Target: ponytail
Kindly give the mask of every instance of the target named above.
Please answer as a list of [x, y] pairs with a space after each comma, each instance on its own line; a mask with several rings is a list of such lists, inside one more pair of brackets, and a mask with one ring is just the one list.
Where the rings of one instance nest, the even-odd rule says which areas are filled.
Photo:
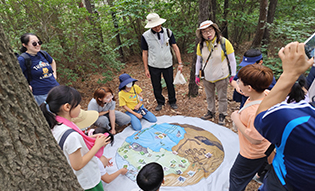
[[52, 113], [49, 108], [49, 104], [45, 101], [40, 105], [40, 108], [42, 111], [45, 117], [47, 122], [48, 122], [50, 129], [53, 129], [54, 126], [58, 124], [57, 120], [55, 118], [56, 114]]
[[296, 103], [300, 102], [300, 101], [305, 99], [305, 93], [303, 89], [304, 86], [305, 88], [306, 83], [306, 79], [304, 75], [301, 75], [292, 87], [291, 90], [291, 92], [287, 95], [289, 96], [287, 102], [288, 103], [296, 102]]
[[81, 96], [79, 92], [75, 89], [71, 87], [61, 85], [55, 87], [50, 90], [46, 99], [46, 101], [41, 104], [40, 107], [51, 129], [53, 129], [55, 125], [59, 124], [56, 120], [55, 118], [57, 114], [60, 110], [61, 106], [67, 103], [71, 106], [70, 111], [79, 105], [81, 101]]

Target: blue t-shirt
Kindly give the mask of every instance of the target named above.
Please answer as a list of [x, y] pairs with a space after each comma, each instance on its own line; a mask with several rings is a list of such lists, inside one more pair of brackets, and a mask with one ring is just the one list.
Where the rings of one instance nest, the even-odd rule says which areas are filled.
[[315, 108], [305, 101], [301, 101], [298, 103], [290, 104], [283, 102], [274, 106], [266, 111], [260, 113], [256, 118], [254, 124], [255, 128], [269, 141], [274, 144], [275, 144], [277, 153], [273, 161], [273, 167], [282, 185], [286, 185], [286, 181], [296, 190], [314, 190], [315, 186], [315, 117]]
[[[48, 61], [46, 59], [42, 53], [38, 52], [35, 56], [33, 56], [27, 53], [31, 60], [32, 65], [31, 66], [31, 75], [32, 75], [30, 83], [34, 95], [44, 95], [48, 93], [52, 88], [59, 85], [59, 83], [58, 83], [53, 75], [53, 70], [51, 66], [51, 64], [53, 60], [51, 56], [47, 53], [45, 52], [47, 56]], [[25, 77], [28, 78], [28, 75], [27, 68], [25, 63], [25, 59], [21, 56], [19, 56], [18, 59], [20, 66]]]

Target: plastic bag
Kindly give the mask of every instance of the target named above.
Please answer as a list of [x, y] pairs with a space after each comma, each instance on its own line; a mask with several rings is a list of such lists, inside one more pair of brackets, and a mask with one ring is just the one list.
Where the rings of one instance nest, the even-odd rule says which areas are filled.
[[173, 84], [185, 84], [186, 82], [186, 81], [183, 75], [180, 71], [177, 71], [177, 73], [174, 80]]

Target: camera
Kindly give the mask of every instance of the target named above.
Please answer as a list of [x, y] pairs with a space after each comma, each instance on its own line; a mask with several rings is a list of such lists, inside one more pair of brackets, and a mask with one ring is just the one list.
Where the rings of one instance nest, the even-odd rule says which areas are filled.
[[315, 33], [305, 41], [305, 50], [306, 56], [310, 59], [315, 56]]
[[148, 113], [142, 108], [140, 108], [140, 114], [144, 116], [145, 115]]
[[200, 69], [199, 73], [199, 77], [202, 79], [204, 79], [204, 70]]

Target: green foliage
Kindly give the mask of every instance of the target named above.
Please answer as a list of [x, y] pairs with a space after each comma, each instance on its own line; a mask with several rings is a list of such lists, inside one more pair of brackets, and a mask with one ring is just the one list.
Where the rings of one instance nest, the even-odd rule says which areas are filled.
[[[79, 79], [83, 81], [92, 73], [99, 72], [104, 76], [97, 82], [104, 83], [113, 78], [125, 65], [116, 58], [120, 57], [119, 50], [123, 50], [125, 58], [135, 54], [141, 54], [140, 41], [141, 35], [145, 31], [146, 17], [149, 13], [156, 12], [163, 18], [167, 19], [163, 26], [171, 29], [175, 35], [176, 42], [180, 49], [182, 54], [195, 52], [195, 31], [198, 26], [199, 0], [174, 0], [158, 1], [136, 0], [114, 0], [110, 1], [98, 0], [90, 0], [96, 13], [89, 13], [86, 8], [80, 8], [77, 2], [70, 0], [25, 0], [21, 1], [3, 0], [0, 3], [0, 21], [16, 53], [21, 46], [19, 38], [23, 33], [30, 32], [36, 33], [44, 43], [41, 48], [45, 50], [56, 60], [57, 65], [58, 79], [62, 82], [68, 84]], [[292, 41], [305, 41], [315, 30], [315, 18], [312, 14], [315, 10], [314, 0], [278, 0], [278, 2], [274, 23], [269, 26], [271, 36], [270, 45], [261, 48], [264, 53], [264, 63], [273, 70], [277, 78], [281, 72], [281, 62], [277, 55], [279, 48]], [[254, 37], [258, 22], [259, 14], [259, 0], [229, 1], [229, 8], [224, 10], [224, 0], [217, 0], [217, 10], [215, 14], [216, 22], [222, 30], [224, 21], [228, 22], [229, 39], [233, 44], [237, 52], [237, 48], [251, 41]], [[228, 11], [227, 18], [224, 18], [224, 13]], [[121, 44], [116, 43], [119, 36]], [[238, 56], [235, 60], [241, 60]]]

